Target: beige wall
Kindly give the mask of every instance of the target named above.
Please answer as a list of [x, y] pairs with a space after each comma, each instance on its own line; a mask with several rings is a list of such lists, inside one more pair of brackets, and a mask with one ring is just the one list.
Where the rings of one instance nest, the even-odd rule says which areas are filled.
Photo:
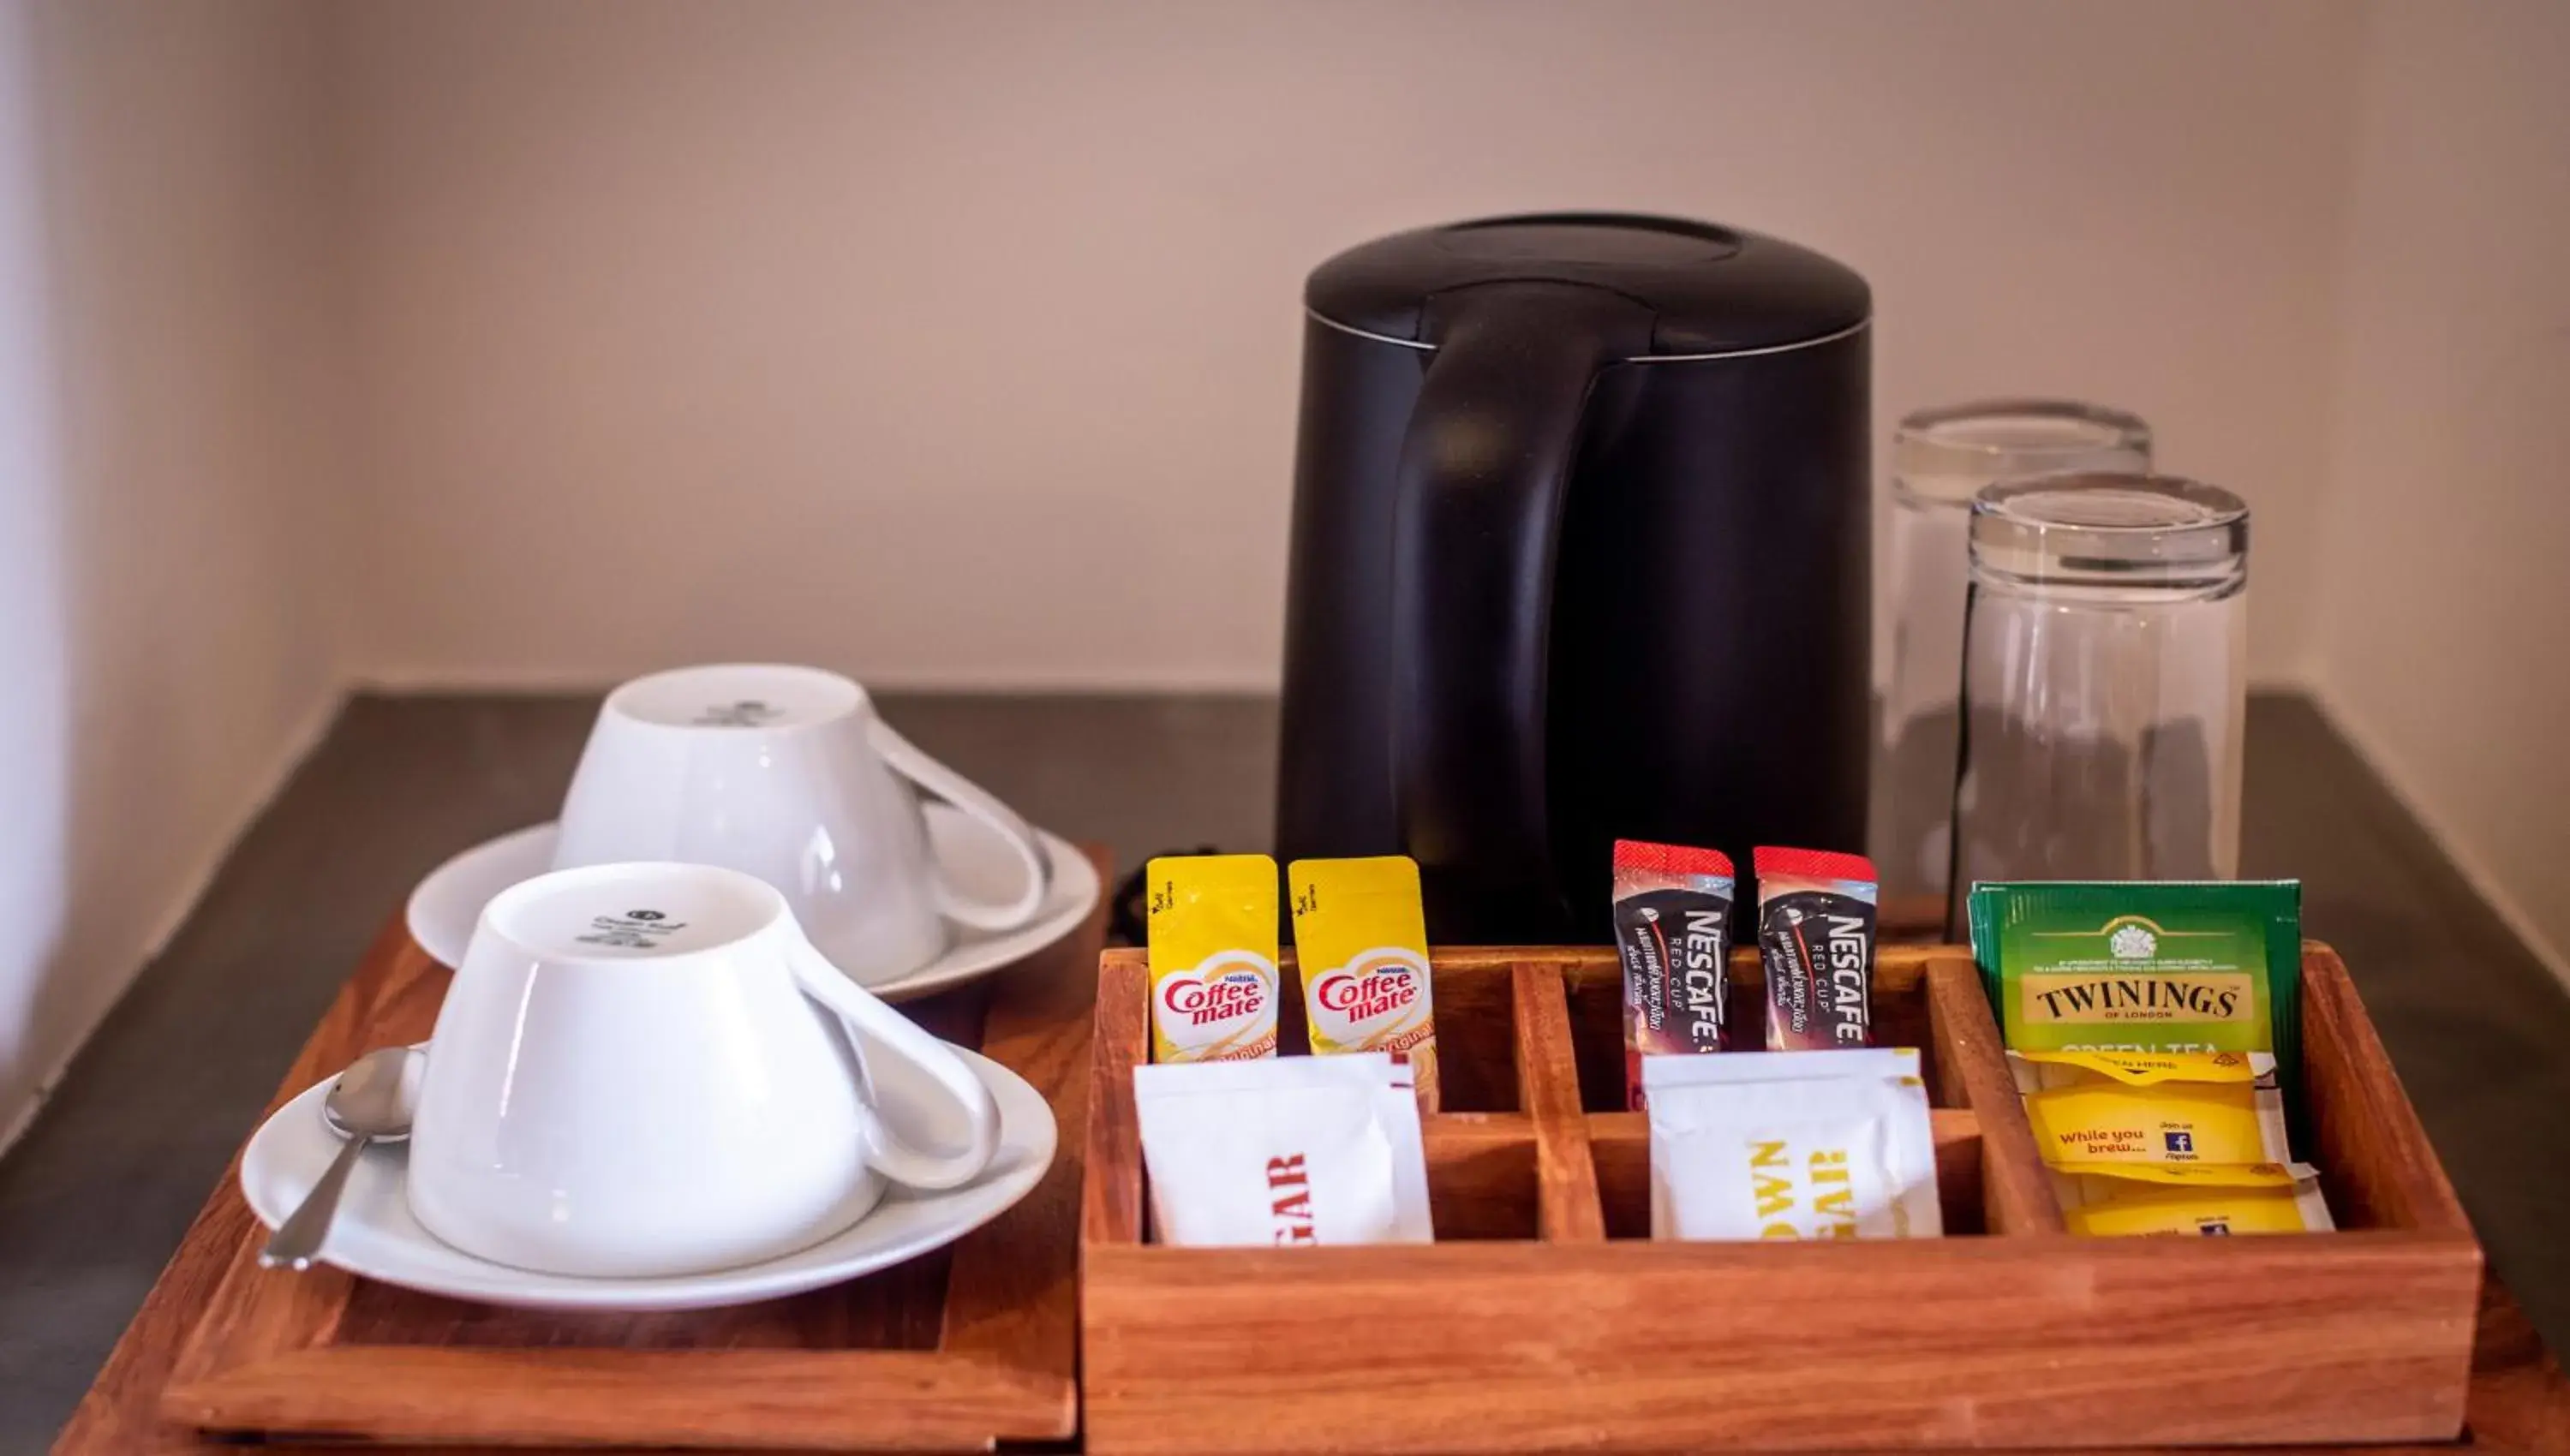
[[897, 683], [1267, 685], [1277, 666], [1302, 274], [1336, 248], [1405, 224], [1560, 204], [1661, 209], [1762, 226], [1841, 254], [1878, 287], [1881, 413], [1995, 391], [2067, 391], [2137, 408], [2159, 424], [2171, 465], [2242, 489], [2261, 512], [2255, 665], [2270, 677], [2303, 665], [2328, 438], [2331, 314], [2359, 10], [2313, 0], [2245, 6], [1816, 3], [679, 3], [452, 0], [336, 7], [361, 382], [360, 667], [395, 683], [596, 682], [651, 665], [738, 654], [814, 660]]
[[2334, 710], [2529, 932], [2567, 945], [2570, 678], [2538, 634], [2562, 620], [2570, 335], [2557, 242], [2568, 221], [2565, 10], [2550, 4], [2066, 7], [2030, 0], [1530, 4], [998, 4], [0, 0], [0, 1136], [139, 965], [326, 711], [341, 673], [404, 684], [593, 683], [655, 664], [732, 654], [811, 658], [887, 683], [1263, 686], [1275, 673], [1302, 273], [1335, 248], [1396, 226], [1547, 204], [1665, 209], [1766, 227], [1842, 254], [1878, 286], [1878, 412], [1999, 391], [2056, 390], [2135, 407], [2159, 425], [2168, 465], [2240, 488], [2259, 509], [2254, 664], [2263, 677], [2316, 677]]
[[0, 673], [9, 701], [0, 715], [0, 1141], [186, 910], [231, 839], [317, 731], [336, 693], [328, 612], [310, 594], [329, 420], [318, 273], [330, 241], [319, 214], [324, 159], [313, 149], [317, 30], [299, 5], [249, 0], [205, 7], [138, 0], [0, 0]]
[[2570, 9], [2553, 0], [2488, 0], [2465, 9], [2389, 4], [2375, 8], [2366, 51], [2345, 285], [2338, 423], [2316, 623], [2317, 680], [2334, 715], [2491, 896], [2568, 975], [2570, 968]]

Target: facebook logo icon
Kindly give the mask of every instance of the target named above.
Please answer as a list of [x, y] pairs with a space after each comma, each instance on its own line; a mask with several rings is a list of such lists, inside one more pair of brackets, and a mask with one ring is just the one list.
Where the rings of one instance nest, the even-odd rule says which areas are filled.
[[2165, 1134], [2166, 1149], [2170, 1154], [2191, 1154], [2193, 1150], [2191, 1131], [2170, 1131]]

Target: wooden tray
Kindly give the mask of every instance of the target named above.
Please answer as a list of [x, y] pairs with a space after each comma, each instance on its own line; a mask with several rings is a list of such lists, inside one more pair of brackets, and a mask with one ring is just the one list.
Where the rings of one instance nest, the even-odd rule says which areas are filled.
[[[266, 1233], [239, 1200], [234, 1163], [63, 1439], [63, 1448], [121, 1453], [194, 1449], [194, 1426], [228, 1432], [335, 1434], [379, 1442], [984, 1450], [1000, 1440], [1064, 1440], [1076, 1431], [1075, 1223], [1093, 979], [1102, 917], [1077, 936], [991, 979], [908, 1007], [927, 1026], [1015, 1068], [1049, 1097], [1064, 1132], [1056, 1164], [1029, 1199], [947, 1251], [827, 1290], [736, 1308], [656, 1314], [571, 1314], [503, 1309], [411, 1292], [328, 1270], [299, 1274], [259, 1270], [254, 1256]], [[383, 934], [306, 1045], [270, 1109], [371, 1047], [425, 1038], [449, 978], [395, 923]], [[164, 1369], [158, 1404], [131, 1393]]]
[[[1082, 1233], [1084, 1424], [1089, 1448], [1103, 1452], [1458, 1451], [2138, 1446], [2452, 1440], [2463, 1424], [2482, 1256], [2337, 956], [2317, 943], [2307, 947], [2304, 1040], [2313, 1137], [2341, 1234], [2228, 1240], [2074, 1241], [2063, 1232], [1968, 953], [1952, 947], [1885, 949], [1875, 1008], [1883, 1040], [1926, 1050], [1949, 1239], [1857, 1245], [1652, 1244], [1646, 1234], [1647, 1128], [1622, 1105], [1618, 967], [1607, 949], [1451, 949], [1433, 957], [1447, 1108], [1424, 1127], [1439, 1245], [1287, 1251], [1171, 1249], [1148, 1245], [1129, 1069], [1146, 1055], [1146, 962], [1135, 950], [1102, 956]], [[1735, 961], [1736, 1004], [1760, 1004], [1755, 956]], [[1287, 996], [1286, 1045], [1301, 1046], [1297, 997]]]

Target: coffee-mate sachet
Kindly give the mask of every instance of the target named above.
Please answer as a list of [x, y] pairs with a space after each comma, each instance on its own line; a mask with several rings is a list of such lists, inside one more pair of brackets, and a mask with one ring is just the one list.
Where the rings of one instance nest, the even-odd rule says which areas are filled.
[[1274, 860], [1262, 855], [1159, 857], [1147, 865], [1147, 934], [1153, 1062], [1168, 1063], [1273, 1057], [1277, 1051], [1277, 874]]
[[1440, 1104], [1430, 967], [1418, 870], [1411, 858], [1395, 857], [1297, 860], [1288, 867], [1288, 887], [1311, 1048], [1315, 1055], [1381, 1051], [1410, 1066], [1422, 1109], [1434, 1111]]

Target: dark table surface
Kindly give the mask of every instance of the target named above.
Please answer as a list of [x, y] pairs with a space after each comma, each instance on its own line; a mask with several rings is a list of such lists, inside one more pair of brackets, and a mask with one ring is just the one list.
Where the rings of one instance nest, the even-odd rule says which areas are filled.
[[[352, 700], [325, 741], [241, 840], [184, 927], [112, 1014], [20, 1144], [0, 1161], [0, 1453], [43, 1451], [74, 1406], [333, 993], [409, 887], [445, 857], [493, 835], [553, 817], [596, 706], [595, 696], [363, 697]], [[2250, 706], [2243, 874], [2305, 881], [2306, 931], [2340, 947], [2499, 1272], [2557, 1350], [2570, 1335], [2570, 1246], [2552, 1237], [2570, 1201], [2570, 995], [2509, 932], [2323, 715], [2300, 696], [2259, 696]], [[1276, 709], [1267, 698], [883, 695], [884, 714], [917, 741], [1057, 833], [1113, 846], [1125, 867], [1164, 849], [1262, 849], [1269, 840]]]

